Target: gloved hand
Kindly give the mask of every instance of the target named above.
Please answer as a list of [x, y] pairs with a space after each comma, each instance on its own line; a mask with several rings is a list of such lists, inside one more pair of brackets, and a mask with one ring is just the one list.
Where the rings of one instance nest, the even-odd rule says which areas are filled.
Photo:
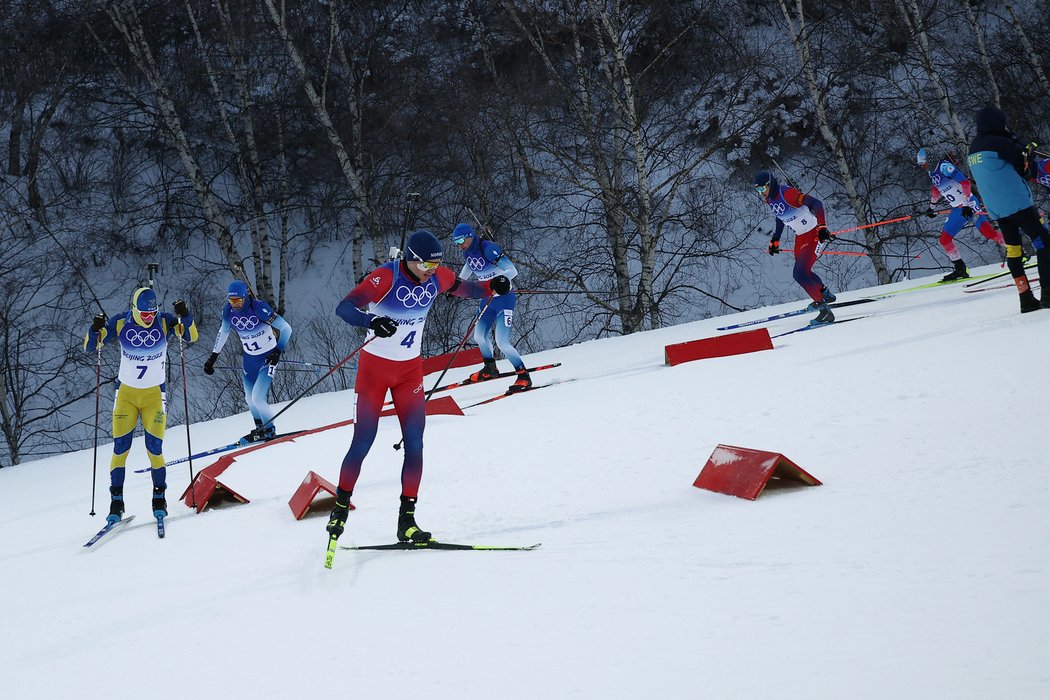
[[173, 306], [176, 316], [181, 318], [189, 315], [188, 308], [184, 300], [180, 299], [175, 301]]
[[506, 276], [500, 275], [493, 278], [490, 282], [490, 288], [493, 294], [498, 295], [503, 295], [509, 293], [511, 289], [511, 284], [509, 279]]
[[817, 227], [817, 231], [818, 241], [822, 243], [829, 241], [831, 237], [830, 233], [825, 225], [821, 225]]
[[104, 327], [106, 320], [105, 314], [96, 314], [93, 318], [91, 329], [95, 332], [99, 331]]
[[209, 357], [204, 364], [203, 369], [206, 375], [214, 375], [214, 365], [219, 356], [218, 353], [212, 352]]
[[266, 358], [266, 363], [271, 366], [275, 366], [279, 363], [281, 355], [281, 350], [275, 348], [275, 349], [268, 354]]
[[1029, 154], [1034, 151], [1038, 148], [1039, 144], [1033, 141], [1028, 143], [1026, 147], [1026, 152]]
[[369, 324], [369, 328], [373, 331], [377, 337], [384, 338], [393, 336], [397, 331], [397, 324], [393, 319], [383, 316], [377, 316], [372, 319]]
[[769, 243], [768, 250], [769, 255], [774, 255], [780, 253], [779, 244], [779, 240], [774, 240]]
[[937, 213], [933, 208], [929, 208], [925, 213], [926, 216], [930, 218], [935, 218], [937, 217]]
[[968, 206], [963, 206], [961, 209], [963, 216], [967, 218], [971, 218], [974, 214], [972, 207]]

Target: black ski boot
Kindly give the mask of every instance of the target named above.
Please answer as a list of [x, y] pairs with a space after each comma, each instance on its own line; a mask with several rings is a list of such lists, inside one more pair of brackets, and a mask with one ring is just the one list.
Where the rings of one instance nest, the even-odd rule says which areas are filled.
[[835, 318], [827, 304], [822, 303], [817, 306], [819, 312], [817, 316], [810, 321], [810, 325], [822, 325], [832, 323], [834, 322]]
[[530, 375], [525, 369], [517, 370], [517, 380], [507, 389], [507, 393], [517, 393], [528, 390], [532, 387], [532, 381]]
[[110, 486], [111, 502], [109, 514], [107, 517], [107, 522], [114, 523], [119, 522], [124, 512], [124, 505], [122, 487]]
[[165, 495], [166, 486], [154, 487], [153, 491], [152, 506], [154, 517], [160, 519], [167, 516], [167, 511]]
[[964, 262], [960, 259], [953, 262], [954, 266], [954, 270], [950, 273], [942, 278], [941, 282], [950, 282], [965, 279], [970, 277], [968, 271]]
[[397, 537], [399, 541], [404, 542], [422, 543], [430, 541], [432, 537], [431, 533], [421, 530], [417, 525], [414, 517], [415, 505], [416, 499], [402, 496], [401, 499], [398, 523]]
[[348, 516], [352, 492], [341, 489], [337, 487], [336, 499], [336, 503], [331, 513], [330, 519], [325, 529], [331, 537], [337, 538], [341, 536], [345, 530], [345, 524]]
[[485, 359], [482, 369], [470, 375], [469, 382], [472, 383], [494, 379], [499, 375], [499, 371], [497, 367], [494, 359]]
[[1020, 301], [1020, 307], [1021, 313], [1026, 313], [1043, 308], [1039, 301], [1035, 297], [1032, 291], [1030, 289], [1019, 295]]

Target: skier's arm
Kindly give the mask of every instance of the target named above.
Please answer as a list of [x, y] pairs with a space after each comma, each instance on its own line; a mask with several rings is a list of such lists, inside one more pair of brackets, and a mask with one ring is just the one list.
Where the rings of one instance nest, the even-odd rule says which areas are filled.
[[[371, 321], [378, 316], [361, 310], [380, 300], [389, 292], [393, 285], [393, 272], [385, 268], [380, 268], [368, 274], [337, 306], [335, 313], [347, 324], [369, 329]], [[454, 274], [445, 268], [440, 268], [447, 271], [449, 275]]]
[[161, 312], [161, 317], [165, 319], [169, 336], [181, 335], [181, 337], [189, 342], [196, 342], [199, 336], [192, 314], [188, 313], [181, 318], [181, 332], [180, 327], [179, 318], [169, 312]]
[[232, 330], [232, 326], [229, 319], [229, 311], [227, 306], [223, 312], [221, 325], [216, 337], [212, 352], [216, 354], [221, 352]]
[[[96, 331], [97, 322], [93, 320], [93, 325], [86, 334], [84, 342], [84, 350], [91, 352], [96, 351], [100, 345], [104, 345], [112, 339], [116, 339], [116, 328], [117, 316], [106, 319], [101, 328]], [[96, 319], [104, 315], [98, 314]]]
[[458, 277], [465, 280], [469, 279], [471, 275], [471, 271], [468, 263], [464, 263], [464, 265], [459, 274]]
[[437, 270], [436, 277], [438, 281], [439, 291], [448, 293], [453, 296], [477, 299], [493, 296], [490, 286], [490, 281], [481, 282], [457, 278], [450, 269], [442, 267]]
[[813, 212], [817, 219], [817, 223], [818, 227], [826, 227], [826, 217], [824, 207], [822, 201], [806, 193], [802, 198], [801, 202]]
[[283, 352], [288, 344], [292, 333], [292, 329], [289, 323], [280, 315], [274, 314], [269, 323], [273, 329], [277, 331], [278, 335], [276, 349]]

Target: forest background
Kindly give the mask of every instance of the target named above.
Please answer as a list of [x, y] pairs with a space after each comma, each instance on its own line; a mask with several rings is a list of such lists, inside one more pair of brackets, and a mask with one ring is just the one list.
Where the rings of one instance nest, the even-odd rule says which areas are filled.
[[[976, 109], [997, 104], [1022, 139], [1040, 141], [1050, 107], [1050, 3], [1034, 0], [676, 0], [672, 2], [605, 0], [219, 0], [109, 1], [0, 1], [0, 231], [0, 466], [92, 445], [98, 404], [105, 443], [117, 352], [85, 353], [81, 343], [94, 313], [119, 314], [156, 264], [155, 282], [166, 309], [183, 297], [198, 320], [201, 342], [169, 351], [168, 425], [204, 420], [244, 411], [236, 343], [229, 343], [220, 364], [233, 367], [208, 378], [198, 370], [211, 349], [228, 281], [241, 275], [294, 326], [288, 359], [333, 366], [363, 337], [332, 314], [336, 302], [410, 230], [427, 227], [443, 239], [459, 221], [488, 226], [521, 271], [517, 287], [544, 292], [520, 295], [515, 321], [516, 346], [528, 352], [610, 335], [628, 334], [800, 296], [786, 260], [765, 255], [772, 218], [750, 187], [754, 172], [764, 168], [824, 201], [832, 231], [908, 216], [907, 220], [843, 233], [830, 250], [863, 254], [822, 257], [819, 272], [835, 290], [888, 281], [948, 265], [937, 241], [940, 223], [920, 215], [929, 208], [929, 180], [914, 160], [919, 146], [963, 164]], [[477, 310], [475, 303], [446, 299], [431, 314], [424, 352], [433, 355], [455, 348]], [[288, 400], [316, 381], [316, 369], [288, 364], [278, 374], [270, 399]], [[998, 260], [1001, 252], [968, 229], [956, 239], [970, 264]], [[336, 373], [318, 390], [351, 388], [353, 369]], [[446, 261], [458, 271], [459, 253], [448, 243]]]

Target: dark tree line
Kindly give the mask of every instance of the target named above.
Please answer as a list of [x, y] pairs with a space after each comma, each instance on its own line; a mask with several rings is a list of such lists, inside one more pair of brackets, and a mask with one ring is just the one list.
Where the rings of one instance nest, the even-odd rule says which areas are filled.
[[[928, 185], [912, 163], [918, 146], [958, 156], [965, 148], [975, 109], [1000, 104], [1018, 132], [1037, 139], [1045, 130], [1049, 6], [1034, 0], [749, 0], [426, 0], [116, 0], [89, 2], [8, 0], [0, 3], [0, 143], [4, 143], [3, 234], [7, 257], [0, 269], [4, 354], [0, 359], [0, 418], [6, 463], [80, 444], [90, 432], [96, 360], [78, 351], [87, 320], [100, 307], [113, 314], [125, 304], [146, 262], [161, 262], [164, 299], [183, 296], [199, 314], [203, 345], [210, 345], [222, 291], [232, 275], [241, 275], [288, 316], [310, 361], [335, 363], [358, 339], [331, 319], [330, 308], [301, 301], [320, 286], [344, 291], [397, 244], [406, 225], [445, 234], [460, 220], [489, 225], [520, 267], [523, 286], [567, 293], [523, 297], [517, 318], [525, 349], [655, 328], [776, 299], [792, 291], [770, 287], [760, 236], [770, 222], [748, 186], [754, 171], [767, 167], [826, 201], [834, 230], [923, 209]], [[901, 271], [901, 256], [936, 251], [936, 231], [921, 219], [846, 235], [838, 244], [869, 256], [827, 263], [834, 283], [889, 281]], [[204, 384], [191, 375], [193, 420], [241, 410], [237, 380]], [[435, 354], [455, 346], [475, 308], [445, 301], [435, 312], [425, 350]], [[277, 386], [285, 399], [310, 382], [291, 373]], [[112, 375], [112, 358], [104, 358], [103, 381]]]

